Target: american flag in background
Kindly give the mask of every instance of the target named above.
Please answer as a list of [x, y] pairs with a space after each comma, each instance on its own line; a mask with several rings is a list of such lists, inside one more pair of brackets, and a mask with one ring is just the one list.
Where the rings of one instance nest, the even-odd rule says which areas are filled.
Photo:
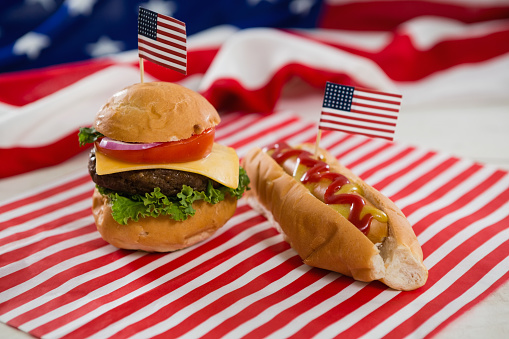
[[393, 94], [348, 86], [327, 82], [324, 97], [319, 125], [320, 130], [333, 130], [393, 140], [393, 136], [395, 132], [396, 123], [401, 103], [402, 96], [397, 94]]
[[[145, 79], [177, 82], [201, 92], [222, 114], [215, 140], [235, 148], [240, 157], [252, 147], [283, 140], [292, 144], [314, 141], [326, 82], [403, 93], [406, 113], [398, 118], [398, 140], [405, 118], [418, 109], [429, 114], [428, 122], [446, 110], [462, 113], [462, 108], [482, 112], [483, 119], [507, 112], [509, 73], [509, 6], [498, 0], [361, 1], [261, 0], [203, 2], [185, 0], [165, 1], [106, 0], [46, 1], [0, 1], [0, 135], [0, 193], [11, 192], [0, 204], [0, 321], [35, 336], [80, 338], [87, 337], [217, 337], [369, 338], [432, 337], [443, 332], [450, 337], [462, 336], [447, 330], [484, 321], [466, 312], [478, 304], [486, 314], [494, 315], [497, 309], [482, 305], [487, 296], [509, 283], [509, 172], [412, 145], [354, 134], [324, 131], [320, 144], [361, 177], [391, 198], [409, 219], [422, 246], [430, 277], [423, 289], [407, 293], [388, 290], [378, 283], [365, 284], [331, 272], [305, 266], [268, 221], [240, 200], [236, 215], [212, 239], [189, 249], [170, 254], [153, 254], [117, 250], [100, 239], [90, 212], [92, 185], [86, 166], [86, 149], [78, 147], [77, 128], [91, 124], [99, 107], [115, 92], [140, 80], [136, 22], [140, 6], [186, 22], [188, 70], [186, 75], [146, 61]], [[62, 175], [71, 158], [79, 170]], [[464, 126], [459, 119], [447, 127], [452, 131]], [[307, 121], [295, 112], [312, 114]], [[37, 186], [29, 187], [38, 173]]]
[[179, 72], [183, 74], [187, 74], [187, 44], [186, 27], [185, 23], [174, 18], [151, 11], [140, 7], [138, 21], [138, 46], [139, 56], [152, 62]]

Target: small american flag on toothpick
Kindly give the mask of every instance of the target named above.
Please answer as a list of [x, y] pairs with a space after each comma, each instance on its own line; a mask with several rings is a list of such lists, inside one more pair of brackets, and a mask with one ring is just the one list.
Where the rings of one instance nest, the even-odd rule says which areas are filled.
[[176, 19], [140, 7], [138, 19], [138, 48], [140, 60], [140, 70], [143, 83], [143, 58], [154, 63], [176, 71], [186, 75], [187, 71], [187, 40], [185, 23]]
[[327, 82], [324, 97], [319, 125], [319, 130], [331, 130], [363, 135], [392, 140], [395, 132], [396, 123], [401, 104], [402, 96], [398, 94], [394, 94], [348, 86]]

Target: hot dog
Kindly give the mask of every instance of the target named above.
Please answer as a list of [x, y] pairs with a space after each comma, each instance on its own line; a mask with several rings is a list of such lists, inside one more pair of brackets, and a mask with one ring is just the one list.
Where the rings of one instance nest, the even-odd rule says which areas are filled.
[[261, 149], [257, 148], [250, 150], [242, 160], [242, 165], [250, 178], [252, 188], [246, 196], [249, 203], [268, 218], [280, 231], [291, 246], [308, 265], [338, 272], [366, 282], [377, 280], [396, 290], [413, 290], [424, 285], [429, 274], [423, 263], [423, 253], [410, 224], [399, 208], [390, 200], [339, 163], [326, 151], [319, 148], [315, 156], [315, 145], [307, 144], [291, 147], [285, 143], [278, 143]]

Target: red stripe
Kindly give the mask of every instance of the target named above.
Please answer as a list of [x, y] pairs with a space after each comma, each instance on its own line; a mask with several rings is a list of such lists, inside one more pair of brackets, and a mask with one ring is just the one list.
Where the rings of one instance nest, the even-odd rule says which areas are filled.
[[[502, 3], [493, 3], [489, 6], [472, 3], [464, 5], [447, 2], [404, 0], [394, 1], [387, 0], [383, 1], [349, 2], [343, 3], [339, 2], [325, 3], [322, 14], [324, 14], [320, 22], [320, 26], [324, 28], [337, 29], [346, 29], [368, 31], [393, 31], [400, 25], [405, 22], [417, 17], [428, 16], [434, 16], [454, 19], [466, 23], [470, 23], [501, 19], [506, 19], [509, 15], [509, 5]], [[384, 17], [384, 21], [379, 19]]]
[[[194, 270], [156, 287], [140, 296], [132, 299], [117, 307], [101, 315], [98, 320], [92, 320], [62, 338], [67, 338], [86, 337], [115, 322], [120, 320], [135, 311], [148, 305], [163, 296], [178, 288], [184, 284], [188, 283], [219, 264], [264, 240], [275, 235], [277, 232], [273, 229], [267, 229], [258, 233], [246, 240], [201, 264], [199, 268]], [[219, 277], [214, 279], [214, 283], [218, 282], [224, 284], [225, 281], [232, 281], [239, 274], [245, 270], [241, 263]], [[206, 290], [212, 291], [214, 289], [210, 282], [202, 286], [199, 286], [190, 293], [191, 300], [201, 297]], [[266, 258], [267, 249], [264, 249], [251, 257], [251, 261], [257, 258]], [[143, 321], [145, 327], [151, 326], [154, 317], [146, 316]], [[156, 312], [155, 316], [167, 317], [169, 312]], [[165, 307], [174, 303], [180, 305], [179, 299], [165, 305]], [[149, 280], [154, 280], [153, 277]]]
[[449, 158], [441, 163], [437, 166], [420, 176], [413, 181], [407, 184], [400, 190], [388, 198], [396, 202], [401, 199], [402, 199], [423, 187], [429, 182], [440, 175], [444, 172], [449, 169], [457, 163], [458, 159], [453, 158]]
[[[0, 281], [0, 291], [4, 291], [28, 280], [36, 276], [46, 270], [61, 262], [63, 257], [73, 257], [85, 253], [89, 250], [88, 246], [82, 244], [78, 244], [75, 246], [64, 249], [57, 253], [52, 254], [39, 261], [31, 265], [28, 265], [5, 276]], [[65, 240], [96, 232], [95, 223], [66, 233], [56, 235], [51, 237], [45, 238], [38, 242], [16, 250], [18, 252], [24, 252], [20, 257], [25, 258], [35, 254], [49, 247]], [[88, 242], [94, 242], [98, 240], [96, 239]]]
[[[89, 200], [92, 194], [92, 190], [86, 192], [59, 202], [45, 207], [38, 210], [34, 210], [32, 211], [1, 223], [0, 224], [0, 229], [6, 229], [10, 227], [13, 227], [32, 220], [38, 217], [43, 216], [56, 210], [69, 208], [68, 207], [73, 204], [85, 200]], [[42, 231], [53, 228], [47, 223], [26, 231], [16, 232], [16, 233], [0, 239], [0, 246], [2, 246], [9, 243], [35, 234]], [[78, 213], [76, 210], [71, 213]]]
[[161, 18], [165, 20], [170, 21], [177, 24], [185, 27], [185, 23], [184, 22], [169, 16], [158, 13], [158, 18]]
[[383, 144], [377, 147], [373, 150], [367, 153], [353, 161], [348, 164], [348, 168], [353, 168], [358, 165], [363, 163], [364, 162], [369, 160], [373, 157], [378, 155], [380, 153], [394, 146], [394, 144], [390, 143], [383, 143]]
[[[213, 339], [222, 337], [227, 334], [230, 330], [235, 328], [251, 320], [267, 309], [283, 301], [301, 291], [308, 286], [314, 283], [328, 274], [329, 272], [325, 270], [312, 269], [285, 286], [275, 293], [270, 294], [263, 298], [251, 304], [231, 317], [226, 319], [215, 327], [202, 336], [202, 339], [208, 338]], [[260, 334], [252, 334], [254, 335], [258, 335], [258, 338], [263, 338], [270, 333]]]
[[[57, 288], [69, 280], [70, 277], [76, 277], [103, 266], [108, 263], [103, 256], [89, 261], [78, 264], [62, 272], [55, 272], [55, 275], [45, 281], [43, 281], [33, 288], [28, 290], [5, 302], [0, 304], [0, 312], [6, 312], [21, 306], [28, 302], [37, 298]], [[98, 239], [88, 243], [95, 249], [105, 246], [106, 244], [102, 239]], [[67, 258], [62, 257], [61, 262], [73, 258], [71, 257]], [[121, 257], [125, 255], [118, 251], [116, 252]], [[74, 253], [66, 253], [71, 255]], [[18, 326], [21, 324], [16, 324], [14, 325]]]
[[[167, 46], [171, 46], [177, 48], [178, 48], [184, 52], [182, 52], [176, 51], [171, 49], [160, 46], [156, 44], [155, 44], [148, 39], [138, 38], [138, 43], [142, 43], [147, 45], [157, 50], [165, 52], [182, 58], [186, 59], [187, 55], [186, 54], [186, 49], [181, 46], [177, 45], [173, 43], [166, 43]], [[147, 49], [143, 47], [138, 46], [138, 50], [143, 48], [143, 50], [147, 51]]]
[[428, 215], [414, 224], [413, 227], [414, 230], [417, 235], [424, 231], [428, 226], [433, 224], [445, 215], [449, 214], [458, 209], [464, 206], [470, 202], [493, 185], [494, 185], [506, 174], [500, 171], [497, 171], [471, 189], [467, 192], [450, 203], [442, 208]]
[[[366, 286], [349, 298], [340, 302], [334, 307], [308, 322], [307, 322], [305, 326], [288, 338], [309, 338], [313, 337], [323, 330], [323, 329], [346, 316], [354, 310], [358, 310], [362, 306], [368, 303], [385, 290], [385, 288], [380, 286], [378, 282]], [[369, 321], [371, 326], [373, 322]]]
[[[253, 142], [253, 141], [258, 139], [262, 139], [263, 136], [270, 134], [272, 134], [282, 128], [291, 123], [293, 123], [299, 121], [297, 118], [293, 118], [273, 125], [261, 131], [257, 134], [254, 134], [234, 143], [230, 145], [229, 146], [237, 149], [246, 145]], [[267, 145], [259, 145], [262, 146], [262, 147]]]
[[183, 34], [186, 34], [186, 32], [185, 28], [183, 28], [172, 26], [168, 24], [162, 22], [158, 20], [158, 21], [157, 25], [159, 29], [159, 27], [163, 27], [173, 31], [176, 32]]
[[[180, 257], [174, 259], [150, 272], [138, 275], [140, 276], [129, 284], [121, 286], [110, 292], [86, 303], [70, 312], [52, 320], [48, 320], [46, 323], [35, 329], [30, 333], [40, 336], [48, 333], [95, 310], [99, 306], [108, 304], [142, 287], [147, 283], [157, 279], [190, 261], [195, 259], [227, 241], [253, 225], [264, 221], [263, 217], [257, 216], [236, 225], [225, 232], [207, 242], [193, 248], [193, 250]], [[110, 283], [110, 279], [117, 279], [124, 276], [123, 271], [126, 269], [131, 272], [141, 268], [162, 256], [172, 255], [164, 253], [162, 254], [151, 254], [147, 256], [147, 262], [141, 258], [104, 276], [98, 277], [89, 282], [84, 281], [83, 285], [88, 287], [89, 283], [99, 288]], [[235, 215], [239, 215], [250, 210], [247, 205], [237, 209]], [[62, 296], [68, 298], [75, 298], [66, 300], [70, 301], [77, 300], [83, 296], [77, 293], [72, 295]], [[83, 286], [77, 288], [78, 291], [83, 290]], [[61, 305], [61, 303], [57, 303], [55, 306]]]
[[[372, 127], [368, 127], [360, 125], [353, 124], [349, 124], [345, 122], [340, 123], [330, 120], [320, 119], [320, 129], [324, 129], [329, 130], [338, 131], [356, 134], [365, 135], [369, 137], [376, 138], [380, 138], [390, 140], [394, 139], [387, 136], [378, 135], [375, 133], [369, 133], [369, 131], [380, 132], [390, 133], [394, 133], [394, 131], [389, 130], [381, 128]], [[342, 128], [343, 126], [347, 127], [354, 127], [362, 129], [367, 130], [366, 132], [348, 131], [347, 129]], [[322, 123], [330, 123], [340, 127], [323, 126]]]
[[170, 42], [163, 38], [164, 37], [165, 37], [186, 43], [186, 39], [185, 37], [181, 37], [159, 29], [157, 31], [157, 41], [159, 41], [163, 40], [162, 42], [166, 43]]
[[[87, 182], [90, 182], [91, 180], [89, 175], [85, 175], [64, 183], [59, 183], [57, 186], [50, 188], [38, 193], [35, 193], [24, 198], [7, 203], [4, 205], [0, 205], [0, 214], [37, 202], [56, 195], [66, 191]], [[3, 229], [0, 225], [0, 230]], [[4, 223], [0, 223], [1, 225]]]
[[429, 241], [422, 245], [422, 249], [429, 255], [434, 252], [450, 239], [468, 226], [488, 216], [496, 211], [504, 205], [509, 199], [509, 188], [497, 196], [492, 198], [489, 202], [487, 202], [476, 210], [473, 210], [472, 213], [453, 222], [442, 230], [439, 234], [435, 236]]
[[[409, 147], [407, 148], [406, 148], [394, 155], [389, 158], [386, 158], [386, 160], [378, 163], [371, 167], [367, 170], [361, 173], [357, 173], [358, 176], [362, 178], [368, 178], [387, 167], [400, 160], [403, 159], [415, 151], [415, 148]], [[371, 183], [375, 185], [377, 184], [375, 183]]]
[[243, 337], [247, 339], [252, 338], [252, 339], [261, 338], [273, 333], [286, 325], [303, 313], [329, 299], [332, 298], [354, 282], [351, 278], [337, 274], [337, 278], [333, 281], [322, 288], [313, 292], [310, 296], [306, 298], [278, 314], [273, 318], [263, 324]]
[[[138, 51], [142, 51], [150, 55], [150, 56], [159, 58], [164, 60], [168, 62], [169, 63], [167, 64], [172, 63], [185, 67], [187, 63], [179, 60], [170, 56], [166, 56], [162, 54], [152, 51], [142, 46], [140, 46]], [[147, 58], [146, 55], [142, 55], [140, 54], [143, 58]]]
[[357, 102], [352, 102], [351, 108], [350, 112], [357, 112], [362, 113], [366, 111], [361, 109], [364, 108], [368, 108], [387, 111], [398, 113], [399, 112], [399, 108], [396, 109], [390, 108], [374, 105], [370, 105]]
[[372, 100], [382, 102], [391, 103], [397, 105], [401, 103], [387, 100], [379, 99], [380, 98], [365, 97], [358, 95], [355, 94], [356, 91], [364, 92], [369, 93], [392, 97], [401, 99], [402, 95], [398, 94], [383, 92], [371, 89], [370, 89], [355, 87], [354, 93], [354, 97], [360, 98], [364, 98], [368, 100]]
[[8, 165], [0, 166], [0, 178], [3, 178], [28, 172], [42, 167], [46, 167], [59, 164], [82, 152], [86, 151], [90, 148], [79, 147], [78, 136], [78, 130], [71, 132], [67, 135], [54, 142], [43, 146], [25, 147], [0, 148], [0, 158], [4, 159], [8, 159]]
[[450, 191], [465, 181], [480, 170], [481, 170], [482, 166], [478, 164], [474, 164], [468, 168], [460, 173], [450, 180], [448, 181], [447, 185], [442, 186], [438, 190], [434, 191], [432, 195], [428, 195], [419, 201], [407, 206], [402, 209], [405, 215], [408, 216], [410, 215], [420, 208], [426, 206], [430, 204], [434, 201], [440, 199]]
[[[245, 285], [240, 289], [233, 290], [220, 298], [193, 313], [191, 317], [169, 328], [165, 331], [152, 338], [168, 338], [169, 336], [176, 337], [183, 335], [208, 319], [222, 311], [237, 301], [259, 291], [264, 288], [269, 284], [281, 278], [295, 269], [302, 265], [302, 259], [296, 255], [284, 262], [260, 275]], [[235, 269], [236, 273], [235, 275], [228, 273], [228, 281], [232, 281], [236, 278], [246, 273], [250, 270], [289, 248], [286, 243], [282, 242], [268, 248], [253, 257], [249, 258]], [[212, 287], [208, 286], [205, 288], [194, 290], [184, 297], [165, 306], [162, 311], [182, 308], [201, 298]], [[126, 337], [135, 334], [146, 326], [144, 318], [137, 323], [130, 326], [125, 330], [119, 332], [114, 336], [119, 338]], [[224, 277], [218, 276], [218, 278], [208, 283], [208, 285], [216, 283], [218, 286], [213, 286], [214, 290], [219, 288], [224, 285]], [[167, 318], [168, 313], [156, 312], [156, 320], [163, 320]]]
[[186, 74], [186, 71], [183, 70], [170, 65], [165, 63], [160, 62], [146, 55], [143, 55], [142, 57], [147, 60], [148, 60], [153, 63], [163, 67], [168, 68], [172, 70], [176, 71], [183, 74]]
[[[331, 116], [340, 118], [344, 118], [346, 119], [359, 121], [373, 123], [390, 126], [396, 126], [396, 123], [390, 122], [379, 121], [370, 119], [355, 117], [347, 115], [329, 112], [326, 112], [322, 111], [321, 114], [327, 116]], [[397, 119], [397, 117], [389, 117], [392, 119]], [[372, 116], [376, 114], [365, 114], [367, 115], [371, 115]], [[377, 116], [381, 116], [379, 115], [377, 114]], [[338, 123], [340, 122], [335, 122]]]
[[[427, 319], [456, 299], [473, 286], [481, 279], [497, 264], [509, 255], [509, 240], [506, 241], [495, 249], [489, 249], [490, 253], [484, 256], [456, 280], [451, 280], [451, 285], [443, 292], [430, 302], [420, 308], [413, 317], [412, 317], [393, 329], [388, 335], [393, 334], [397, 331], [398, 335], [404, 335], [412, 332], [415, 328], [415, 324], [418, 319]], [[459, 246], [447, 256], [449, 260], [444, 259], [431, 270], [435, 271], [439, 271], [438, 276], [442, 277], [461, 261], [464, 258], [471, 253], [492, 236], [496, 236], [498, 232], [505, 229], [509, 218], [506, 219], [494, 225], [484, 232], [478, 234]], [[432, 281], [429, 287], [436, 284]]]
[[[416, 297], [424, 294], [428, 291], [469, 254], [498, 232], [504, 229], [504, 221], [495, 224], [492, 228], [490, 232], [480, 232], [475, 236], [461, 244], [450, 253], [436, 265], [430, 269], [427, 283], [422, 287], [415, 291], [400, 293], [388, 301], [380, 305], [369, 314], [370, 322], [358, 322], [353, 324], [344, 332], [340, 334], [345, 337], [357, 337], [365, 334], [379, 324], [385, 321], [391, 316], [416, 299]], [[435, 298], [432, 293], [430, 300], [427, 305], [420, 305], [413, 309], [415, 313], [406, 322], [410, 325], [413, 321], [413, 328], [415, 329], [415, 324], [421, 324], [430, 317], [421, 315], [422, 309], [430, 308], [431, 315], [435, 313], [447, 303], [442, 303], [442, 298], [447, 295], [453, 295], [457, 293], [452, 287], [448, 287], [445, 292]], [[458, 280], [467, 286], [473, 286], [485, 273], [479, 274], [479, 277], [473, 277], [471, 269]], [[483, 258], [479, 262], [487, 260]], [[451, 284], [455, 283], [450, 279]]]
[[409, 164], [405, 165], [405, 167], [401, 168], [395, 172], [392, 173], [378, 182], [373, 184], [377, 189], [382, 190], [388, 185], [392, 183], [395, 179], [396, 180], [403, 175], [416, 168], [434, 156], [435, 152], [428, 152], [418, 159]]

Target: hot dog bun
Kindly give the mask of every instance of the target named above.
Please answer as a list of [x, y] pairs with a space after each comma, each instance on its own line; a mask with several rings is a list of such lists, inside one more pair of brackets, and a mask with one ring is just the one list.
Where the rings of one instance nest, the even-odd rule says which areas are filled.
[[[251, 181], [251, 188], [246, 197], [249, 203], [268, 218], [282, 233], [285, 239], [304, 261], [308, 265], [341, 273], [366, 282], [377, 280], [396, 290], [413, 290], [425, 284], [429, 273], [423, 263], [422, 250], [408, 221], [396, 205], [341, 164], [325, 150], [319, 148], [319, 153], [330, 166], [331, 171], [343, 174], [362, 187], [365, 196], [373, 205], [386, 213], [388, 218], [388, 235], [381, 244], [374, 244], [348, 220], [311, 194], [309, 190], [291, 176], [269, 155], [260, 149], [256, 148], [249, 151], [243, 159], [243, 165]], [[314, 153], [314, 145], [306, 144], [298, 147]]]

